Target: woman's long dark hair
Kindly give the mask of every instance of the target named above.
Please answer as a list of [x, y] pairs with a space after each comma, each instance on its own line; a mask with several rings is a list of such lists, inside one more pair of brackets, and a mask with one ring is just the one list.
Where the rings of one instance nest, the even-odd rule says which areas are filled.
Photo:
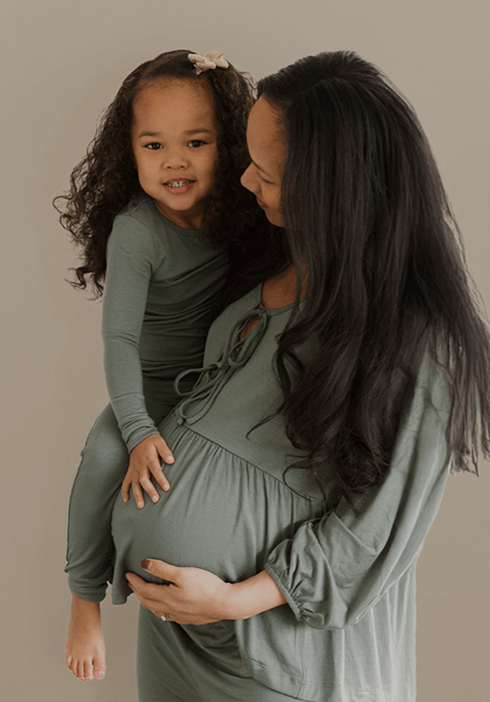
[[[358, 497], [387, 476], [398, 427], [412, 397], [422, 358], [428, 353], [445, 372], [450, 393], [450, 416], [447, 439], [455, 470], [475, 470], [478, 449], [488, 456], [490, 421], [490, 344], [487, 329], [465, 265], [460, 239], [430, 148], [412, 108], [379, 70], [351, 52], [333, 52], [307, 57], [258, 82], [258, 93], [281, 112], [288, 152], [282, 186], [282, 210], [290, 249], [297, 272], [306, 271], [307, 295], [301, 316], [297, 315], [280, 339], [276, 362], [283, 393], [289, 436], [295, 446], [307, 451], [307, 458], [293, 465], [312, 470], [321, 486], [335, 466], [340, 492], [354, 507]], [[318, 352], [305, 367], [300, 363], [296, 349], [315, 336], [318, 340]], [[297, 368], [297, 376], [292, 383], [288, 369]]]
[[230, 64], [227, 69], [218, 68], [196, 75], [193, 64], [188, 58], [189, 50], [177, 50], [164, 53], [140, 65], [125, 79], [114, 100], [103, 115], [96, 134], [84, 158], [71, 173], [71, 188], [68, 194], [55, 198], [55, 205], [60, 214], [60, 222], [71, 234], [74, 242], [81, 247], [82, 265], [75, 270], [76, 280], [72, 285], [85, 289], [92, 282], [96, 297], [102, 293], [106, 262], [106, 246], [115, 216], [127, 205], [132, 197], [142, 192], [131, 147], [132, 108], [135, 96], [144, 85], [161, 79], [170, 78], [206, 83], [212, 91], [219, 128], [218, 145], [218, 162], [213, 191], [204, 204], [203, 227], [212, 243], [217, 245], [234, 240], [238, 242], [248, 227], [263, 217], [256, 203], [255, 197], [240, 186], [240, 176], [248, 164], [248, 154], [246, 142], [246, 124], [249, 111], [254, 102], [255, 90], [252, 79], [246, 74], [239, 72]]

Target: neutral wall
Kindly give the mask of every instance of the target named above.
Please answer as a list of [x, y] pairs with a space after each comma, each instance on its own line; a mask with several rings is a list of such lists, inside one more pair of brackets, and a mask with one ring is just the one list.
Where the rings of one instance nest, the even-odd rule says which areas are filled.
[[[263, 0], [233, 1], [91, 0], [75, 3], [65, 0], [4, 0], [0, 16], [3, 86], [1, 169], [4, 222], [2, 236], [2, 364], [2, 459], [0, 510], [2, 522], [1, 633], [2, 641], [0, 685], [6, 702], [136, 701], [134, 662], [136, 602], [123, 607], [104, 606], [109, 671], [104, 682], [80, 683], [65, 669], [63, 651], [69, 595], [63, 573], [67, 502], [79, 452], [91, 423], [106, 401], [101, 363], [100, 306], [87, 301], [63, 281], [75, 256], [51, 206], [51, 198], [66, 188], [68, 175], [93, 135], [96, 120], [130, 69], [166, 49], [182, 47], [202, 52], [212, 49], [224, 50], [235, 65], [259, 78], [306, 54], [342, 48], [352, 49], [380, 66], [412, 101], [429, 136], [466, 242], [468, 262], [485, 300], [490, 303], [488, 228], [488, 14], [483, 0], [449, 1], [344, 0], [336, 3], [323, 0]], [[418, 566], [418, 621], [419, 702], [481, 702], [487, 695], [490, 572], [487, 537], [490, 527], [488, 466], [482, 465], [482, 477], [460, 476], [449, 480], [443, 504]]]

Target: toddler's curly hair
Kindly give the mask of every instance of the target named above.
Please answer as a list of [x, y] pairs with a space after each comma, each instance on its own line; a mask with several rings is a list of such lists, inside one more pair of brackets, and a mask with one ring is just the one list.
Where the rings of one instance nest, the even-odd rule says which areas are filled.
[[133, 197], [143, 192], [139, 182], [131, 144], [132, 108], [135, 97], [142, 88], [152, 82], [165, 78], [205, 82], [211, 87], [219, 129], [218, 144], [218, 160], [213, 191], [204, 202], [203, 226], [212, 244], [218, 246], [228, 241], [239, 241], [244, 232], [258, 221], [261, 215], [254, 196], [240, 185], [240, 177], [249, 161], [246, 139], [246, 126], [248, 114], [255, 100], [255, 86], [250, 75], [236, 70], [230, 63], [227, 69], [217, 68], [197, 75], [193, 64], [188, 58], [189, 50], [174, 50], [162, 54], [150, 61], [144, 62], [129, 74], [122, 84], [114, 100], [102, 115], [95, 136], [82, 160], [74, 169], [70, 178], [71, 187], [68, 193], [55, 198], [54, 205], [60, 215], [60, 222], [81, 249], [81, 265], [74, 269], [76, 278], [71, 284], [82, 289], [91, 284], [96, 298], [103, 293], [106, 264], [106, 245], [115, 217]]

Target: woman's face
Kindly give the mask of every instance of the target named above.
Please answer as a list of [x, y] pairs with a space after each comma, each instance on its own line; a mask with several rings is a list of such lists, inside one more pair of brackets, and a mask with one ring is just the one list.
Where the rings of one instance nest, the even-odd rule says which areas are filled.
[[283, 127], [279, 110], [274, 108], [266, 101], [264, 97], [260, 97], [250, 112], [247, 129], [247, 140], [251, 163], [241, 178], [242, 185], [256, 195], [259, 206], [263, 208], [267, 218], [272, 224], [280, 227], [284, 226], [281, 208], [281, 186], [286, 156], [286, 146], [283, 135]]

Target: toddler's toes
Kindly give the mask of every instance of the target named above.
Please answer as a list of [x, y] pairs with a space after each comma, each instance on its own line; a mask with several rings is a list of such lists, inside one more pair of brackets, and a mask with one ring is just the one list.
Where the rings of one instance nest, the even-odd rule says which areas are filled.
[[79, 672], [79, 664], [78, 660], [73, 657], [69, 657], [67, 660], [67, 665], [70, 670], [75, 677], [80, 677]]
[[76, 675], [76, 671], [74, 669], [76, 664], [75, 663], [73, 660], [72, 656], [68, 655], [67, 654], [66, 660], [66, 664], [69, 670], [75, 675]]
[[93, 675], [92, 660], [84, 660], [80, 667], [81, 672], [80, 679], [84, 681], [88, 681], [93, 679]]
[[82, 674], [80, 671], [80, 665], [78, 660], [74, 658], [72, 658], [69, 667], [71, 671], [75, 677], [80, 678], [83, 673], [83, 667], [82, 670]]
[[102, 679], [105, 675], [106, 670], [105, 657], [105, 649], [103, 644], [98, 646], [93, 659], [93, 677], [97, 680]]

